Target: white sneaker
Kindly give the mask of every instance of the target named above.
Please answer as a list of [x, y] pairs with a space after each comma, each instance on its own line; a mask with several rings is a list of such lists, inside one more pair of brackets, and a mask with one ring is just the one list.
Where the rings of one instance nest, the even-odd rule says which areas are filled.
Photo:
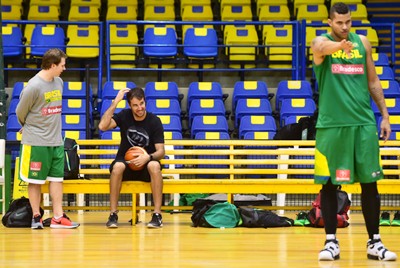
[[326, 240], [324, 249], [320, 251], [318, 260], [321, 261], [329, 261], [338, 260], [340, 257], [340, 250], [338, 241], [335, 239], [331, 240]]
[[373, 240], [369, 239], [367, 243], [367, 255], [368, 259], [380, 260], [387, 261], [394, 261], [398, 258], [397, 257], [396, 253], [392, 252], [385, 248], [383, 244], [380, 239], [376, 240]]

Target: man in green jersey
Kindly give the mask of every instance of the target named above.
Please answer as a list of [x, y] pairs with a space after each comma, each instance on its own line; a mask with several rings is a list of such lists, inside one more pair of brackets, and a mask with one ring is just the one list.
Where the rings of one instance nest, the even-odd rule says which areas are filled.
[[362, 191], [361, 198], [363, 214], [369, 238], [367, 242], [367, 257], [371, 259], [393, 261], [397, 259], [396, 254], [386, 249], [381, 241], [379, 232], [380, 198], [377, 187], [377, 180], [383, 178], [382, 168], [380, 164], [379, 141], [375, 119], [370, 103], [370, 97], [376, 102], [382, 116], [380, 127], [380, 135], [382, 139], [387, 140], [391, 132], [388, 114], [380, 81], [376, 73], [372, 55], [372, 49], [367, 37], [350, 32], [351, 22], [351, 13], [347, 5], [343, 3], [336, 3], [331, 7], [328, 22], [331, 28], [330, 32], [314, 39], [311, 44], [313, 55], [313, 66], [319, 89], [319, 112], [317, 124], [315, 163], [315, 183], [322, 184], [321, 195], [321, 207], [325, 225], [326, 240], [324, 249], [319, 253], [319, 260], [323, 261], [339, 259], [340, 255], [339, 243], [336, 238], [337, 218], [337, 201], [336, 192], [338, 185], [345, 184], [360, 183]]

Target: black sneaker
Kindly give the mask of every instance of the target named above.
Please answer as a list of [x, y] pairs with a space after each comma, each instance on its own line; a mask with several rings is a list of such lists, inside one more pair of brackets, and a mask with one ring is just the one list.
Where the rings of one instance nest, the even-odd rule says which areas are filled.
[[394, 215], [394, 217], [391, 223], [392, 226], [400, 226], [400, 213], [398, 210]]
[[106, 224], [107, 227], [110, 228], [117, 228], [118, 226], [118, 216], [116, 212], [112, 212], [114, 213], [111, 213]]
[[147, 224], [147, 227], [152, 228], [161, 228], [163, 226], [162, 219], [162, 215], [158, 213], [154, 213], [153, 212], [152, 217], [151, 221]]
[[382, 226], [390, 226], [391, 222], [390, 221], [390, 214], [387, 212], [383, 212], [381, 215], [379, 225]]
[[31, 228], [34, 229], [43, 229], [43, 225], [42, 216], [40, 215], [35, 215], [32, 219]]

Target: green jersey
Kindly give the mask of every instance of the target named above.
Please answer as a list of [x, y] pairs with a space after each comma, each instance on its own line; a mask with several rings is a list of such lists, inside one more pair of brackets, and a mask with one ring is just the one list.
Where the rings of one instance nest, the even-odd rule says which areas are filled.
[[[343, 127], [347, 126], [376, 125], [375, 119], [370, 102], [370, 96], [368, 88], [368, 83], [366, 63], [366, 50], [359, 36], [354, 33], [349, 33], [349, 39], [354, 45], [350, 57], [342, 50], [340, 50], [330, 55], [325, 56], [324, 61], [319, 65], [312, 64], [313, 66], [318, 84], [319, 92], [319, 112], [317, 124], [317, 128]], [[334, 41], [330, 34], [323, 34], [330, 40]]]

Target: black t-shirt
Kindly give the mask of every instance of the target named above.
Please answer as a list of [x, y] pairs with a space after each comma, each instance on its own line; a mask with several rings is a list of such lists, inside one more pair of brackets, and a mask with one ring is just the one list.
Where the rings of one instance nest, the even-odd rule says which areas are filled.
[[160, 143], [164, 143], [164, 131], [163, 126], [160, 119], [155, 115], [149, 112], [147, 112], [144, 120], [140, 121], [136, 121], [133, 116], [131, 109], [124, 109], [118, 113], [113, 115], [113, 118], [120, 129], [121, 141], [119, 149], [116, 158], [124, 158], [125, 153], [130, 147], [135, 146], [139, 146], [143, 148], [150, 154], [156, 151], [155, 144]]

